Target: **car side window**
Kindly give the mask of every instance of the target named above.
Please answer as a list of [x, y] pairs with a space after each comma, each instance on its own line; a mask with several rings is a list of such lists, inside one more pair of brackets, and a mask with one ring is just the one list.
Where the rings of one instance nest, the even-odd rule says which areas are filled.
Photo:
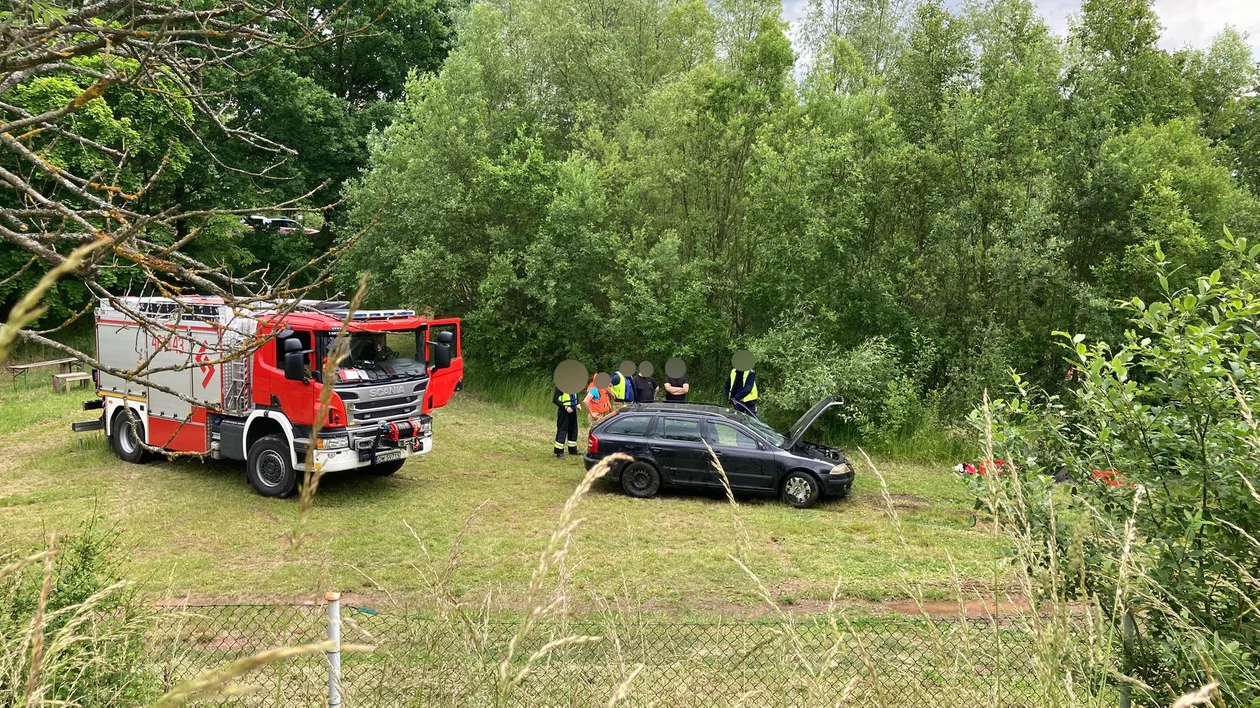
[[608, 434], [638, 437], [642, 437], [646, 435], [651, 420], [650, 416], [639, 416], [628, 416], [624, 417], [618, 416], [611, 421], [604, 432]]
[[711, 424], [708, 440], [712, 446], [731, 447], [745, 449], [759, 449], [756, 440], [748, 434], [729, 424], [715, 422]]
[[672, 440], [698, 442], [702, 441], [702, 420], [687, 418], [678, 418], [666, 417], [662, 428], [661, 437]]

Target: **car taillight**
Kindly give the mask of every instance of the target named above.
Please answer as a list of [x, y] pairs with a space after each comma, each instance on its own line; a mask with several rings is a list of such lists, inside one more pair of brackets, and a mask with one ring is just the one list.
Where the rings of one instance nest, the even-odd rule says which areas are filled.
[[592, 432], [588, 438], [588, 454], [598, 454], [598, 439]]

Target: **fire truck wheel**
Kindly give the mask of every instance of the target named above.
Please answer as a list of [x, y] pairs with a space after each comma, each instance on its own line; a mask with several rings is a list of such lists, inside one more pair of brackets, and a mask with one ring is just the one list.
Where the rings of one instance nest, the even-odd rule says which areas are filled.
[[281, 435], [273, 434], [262, 437], [250, 447], [247, 463], [247, 474], [249, 482], [258, 493], [264, 496], [281, 498], [292, 495], [297, 487], [297, 473], [292, 464], [287, 440]]
[[403, 466], [406, 460], [402, 459], [394, 461], [368, 466], [368, 471], [372, 474], [379, 476], [389, 476], [400, 470]]
[[142, 422], [133, 419], [124, 412], [120, 412], [115, 415], [111, 429], [110, 443], [112, 448], [121, 460], [138, 465], [146, 460], [146, 456], [144, 448], [140, 442], [143, 438], [144, 431]]

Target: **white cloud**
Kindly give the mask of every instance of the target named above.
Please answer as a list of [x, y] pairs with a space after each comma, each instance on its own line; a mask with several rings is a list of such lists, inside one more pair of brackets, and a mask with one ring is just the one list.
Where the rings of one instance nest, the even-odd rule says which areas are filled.
[[[1253, 47], [1260, 51], [1260, 0], [1155, 0], [1155, 7], [1164, 26], [1161, 47], [1172, 50], [1187, 46], [1206, 47], [1228, 24], [1248, 34]], [[1050, 27], [1059, 34], [1066, 34], [1069, 16], [1079, 12], [1080, 0], [1033, 0]], [[804, 15], [808, 0], [784, 0], [784, 17], [795, 30]], [[956, 8], [963, 4], [963, 0], [947, 0], [947, 4]]]
[[1206, 47], [1228, 24], [1247, 33], [1253, 47], [1260, 49], [1260, 3], [1255, 0], [1156, 0], [1155, 6], [1165, 28], [1161, 45], [1168, 49], [1175, 49], [1190, 45], [1196, 47]]

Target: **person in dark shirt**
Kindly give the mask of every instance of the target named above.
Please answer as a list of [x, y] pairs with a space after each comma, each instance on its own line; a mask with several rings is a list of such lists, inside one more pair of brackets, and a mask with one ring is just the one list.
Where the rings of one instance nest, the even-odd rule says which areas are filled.
[[639, 372], [634, 378], [634, 385], [636, 396], [636, 402], [643, 403], [649, 403], [654, 402], [658, 385], [657, 380], [653, 378], [654, 368], [650, 362], [645, 361], [640, 363], [639, 368]]
[[665, 384], [665, 402], [686, 402], [689, 389], [689, 382], [685, 375], [680, 377], [667, 377]]
[[689, 383], [686, 375], [686, 365], [679, 357], [673, 357], [666, 362], [666, 373], [667, 377], [664, 385], [666, 402], [674, 402], [679, 403], [686, 402], [689, 389]]

